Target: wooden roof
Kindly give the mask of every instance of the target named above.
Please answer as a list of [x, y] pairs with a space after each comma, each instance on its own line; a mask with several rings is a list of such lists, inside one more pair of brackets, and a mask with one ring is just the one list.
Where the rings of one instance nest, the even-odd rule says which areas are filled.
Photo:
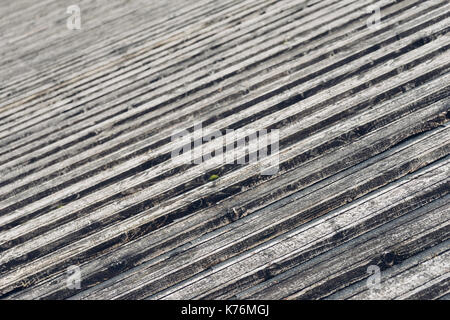
[[[257, 0], [79, 1], [81, 30], [67, 29], [69, 1], [1, 1], [0, 36], [0, 298], [9, 299], [449, 299], [450, 285], [449, 120], [450, 92], [450, 3], [445, 0]], [[214, 130], [250, 128], [279, 130], [279, 172], [262, 176], [258, 164], [230, 165], [208, 161], [197, 164], [178, 164], [170, 160], [175, 144], [170, 137], [176, 129], [191, 131], [197, 123]], [[69, 269], [80, 268], [80, 288], [68, 287]], [[219, 138], [203, 144], [205, 154], [224, 143]], [[380, 8], [380, 25], [372, 19]], [[370, 286], [379, 269], [380, 282]]]

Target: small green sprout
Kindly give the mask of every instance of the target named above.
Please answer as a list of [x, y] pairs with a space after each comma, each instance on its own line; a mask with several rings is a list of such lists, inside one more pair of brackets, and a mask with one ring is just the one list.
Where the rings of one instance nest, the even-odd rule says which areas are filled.
[[211, 181], [213, 181], [219, 178], [219, 176], [215, 174], [212, 174], [209, 178], [208, 180]]

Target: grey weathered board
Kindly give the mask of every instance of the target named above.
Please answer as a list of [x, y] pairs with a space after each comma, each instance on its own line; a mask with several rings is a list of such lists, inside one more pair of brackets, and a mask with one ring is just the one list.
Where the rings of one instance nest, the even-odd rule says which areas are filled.
[[[116, 0], [80, 1], [82, 30], [68, 30], [66, 9], [73, 1], [0, 1], [0, 297], [4, 299], [448, 299], [450, 292], [450, 123], [450, 2], [445, 0], [163, 0]], [[243, 129], [278, 129], [280, 133], [279, 173], [261, 176], [259, 163], [227, 165], [210, 160], [199, 164], [181, 164], [171, 161], [171, 152], [179, 145], [171, 141], [172, 132], [182, 129], [190, 131], [200, 122], [206, 130]], [[81, 268], [81, 288], [68, 287], [69, 267]], [[225, 144], [222, 138], [203, 143], [204, 155]], [[380, 26], [371, 26], [372, 4], [380, 9]], [[376, 266], [381, 272], [379, 285], [372, 287], [370, 268]], [[207, 180], [213, 174], [220, 176], [216, 181]]]

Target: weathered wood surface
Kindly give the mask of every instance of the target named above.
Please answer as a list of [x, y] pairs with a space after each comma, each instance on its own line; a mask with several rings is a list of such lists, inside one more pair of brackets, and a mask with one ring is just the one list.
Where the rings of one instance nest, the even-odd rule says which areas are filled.
[[[66, 10], [71, 1], [27, 1], [0, 2], [1, 19], [0, 80], [0, 298], [9, 299], [446, 299], [450, 293], [450, 209], [449, 205], [450, 131], [449, 117], [450, 95], [450, 2], [443, 0], [292, 0], [80, 1], [82, 30], [68, 30]], [[260, 175], [260, 164], [228, 165], [209, 160], [199, 164], [178, 164], [169, 158], [178, 144], [171, 141], [172, 132], [186, 128], [195, 139], [194, 125], [200, 123], [208, 131], [244, 128], [280, 129], [279, 173], [271, 176]], [[78, 266], [81, 271], [81, 289], [67, 287], [67, 267]], [[380, 7], [381, 21], [379, 28], [369, 28], [367, 7], [374, 4]], [[379, 266], [382, 282], [375, 288], [368, 286], [368, 267]], [[203, 143], [204, 155], [223, 145], [225, 137]], [[210, 174], [218, 174], [219, 180], [208, 182]]]

